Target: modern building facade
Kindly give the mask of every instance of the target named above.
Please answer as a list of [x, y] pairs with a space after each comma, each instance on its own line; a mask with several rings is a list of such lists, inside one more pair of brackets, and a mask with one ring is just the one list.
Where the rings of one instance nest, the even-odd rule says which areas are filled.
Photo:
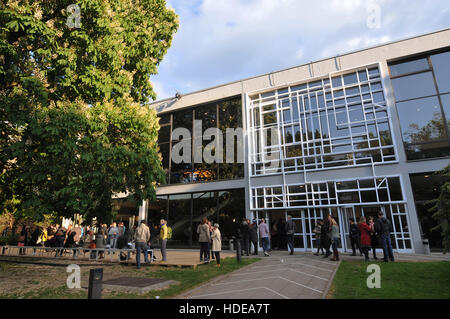
[[[433, 174], [450, 164], [450, 29], [353, 52], [295, 67], [218, 86], [153, 103], [160, 116], [159, 144], [168, 183], [159, 187], [157, 202], [145, 203], [139, 208], [141, 217], [157, 220], [164, 215], [173, 227], [174, 245], [194, 246], [196, 242], [196, 226], [204, 215], [221, 225], [223, 236], [231, 238], [238, 222], [244, 217], [258, 221], [265, 217], [270, 226], [281, 224], [290, 214], [297, 225], [294, 243], [297, 251], [312, 251], [316, 246], [313, 230], [315, 222], [329, 214], [334, 216], [341, 228], [341, 250], [350, 250], [348, 234], [348, 217], [375, 216], [380, 210], [394, 223], [393, 244], [397, 252], [424, 253], [423, 238], [427, 236], [435, 249], [440, 245], [439, 236], [431, 231], [432, 223], [429, 200], [438, 196], [442, 178]], [[183, 154], [192, 161], [177, 164], [172, 161], [174, 148], [182, 140], [172, 132], [179, 127], [188, 129], [190, 138], [186, 143], [205, 150], [210, 142], [202, 137], [207, 128], [218, 128], [224, 133], [222, 143], [231, 138], [237, 141], [238, 137], [225, 135], [225, 128], [243, 128], [243, 140], [234, 147], [234, 163], [225, 163], [226, 154], [213, 154], [224, 163], [195, 162], [194, 154]], [[240, 150], [244, 154], [242, 163], [236, 160]], [[198, 129], [196, 120], [202, 120], [202, 127]]]

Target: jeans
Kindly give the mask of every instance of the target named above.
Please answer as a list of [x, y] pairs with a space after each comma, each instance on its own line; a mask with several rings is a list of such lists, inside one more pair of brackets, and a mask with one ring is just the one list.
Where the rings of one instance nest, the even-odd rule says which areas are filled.
[[161, 240], [161, 247], [162, 261], [167, 261], [166, 256], [166, 249], [167, 239], [163, 239], [165, 240]]
[[208, 261], [209, 259], [209, 243], [207, 242], [200, 242], [200, 260], [204, 261]]
[[384, 257], [384, 261], [388, 261], [388, 256], [391, 261], [394, 261], [393, 250], [392, 248], [390, 235], [386, 235], [388, 236], [382, 236], [381, 239], [383, 249]]
[[332, 248], [334, 252], [336, 252], [338, 248], [339, 242], [339, 238], [333, 238], [332, 241]]
[[362, 255], [363, 252], [360, 246], [360, 239], [357, 237], [351, 237], [350, 239], [351, 241], [351, 245], [353, 254], [356, 254], [356, 247]]
[[146, 243], [144, 242], [136, 242], [136, 258], [137, 268], [140, 268], [140, 259], [142, 249], [144, 253], [144, 259], [147, 264], [148, 260], [148, 248]]
[[220, 265], [220, 251], [214, 251], [216, 252], [212, 252], [214, 253], [217, 265]]
[[269, 239], [268, 237], [263, 237], [262, 240], [263, 251], [266, 252], [269, 250], [269, 244], [270, 246]]
[[110, 248], [114, 249], [115, 248], [116, 248], [117, 241], [117, 237], [113, 236], [110, 237], [109, 245], [110, 243]]
[[289, 250], [292, 252], [294, 251], [294, 235], [292, 234], [293, 235], [288, 234], [287, 237], [287, 241]]

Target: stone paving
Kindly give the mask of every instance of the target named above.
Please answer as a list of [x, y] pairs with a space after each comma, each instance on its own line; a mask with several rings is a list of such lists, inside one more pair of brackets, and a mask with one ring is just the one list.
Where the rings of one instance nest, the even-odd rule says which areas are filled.
[[232, 273], [217, 279], [202, 286], [178, 296], [177, 298], [202, 299], [316, 299], [325, 298], [339, 263], [310, 254], [302, 254], [298, 253], [291, 256], [284, 252], [273, 252], [270, 257], [262, 257], [261, 261], [243, 268]]

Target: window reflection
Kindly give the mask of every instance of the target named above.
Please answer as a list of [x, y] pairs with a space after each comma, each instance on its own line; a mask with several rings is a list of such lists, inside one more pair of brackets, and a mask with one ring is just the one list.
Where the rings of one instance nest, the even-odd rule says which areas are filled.
[[[449, 124], [447, 115], [450, 111], [450, 94], [439, 95], [439, 93], [450, 92], [450, 51], [415, 60], [390, 65], [391, 76], [400, 76], [392, 79], [402, 133], [406, 153], [408, 160], [450, 156], [450, 147]], [[415, 72], [416, 74], [403, 76]], [[429, 71], [431, 65], [433, 72]]]

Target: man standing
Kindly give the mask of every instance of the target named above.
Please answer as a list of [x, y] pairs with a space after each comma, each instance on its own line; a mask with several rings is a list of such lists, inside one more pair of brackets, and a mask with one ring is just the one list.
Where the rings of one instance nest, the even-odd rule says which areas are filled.
[[160, 222], [161, 228], [160, 233], [161, 247], [162, 261], [160, 262], [164, 263], [167, 261], [166, 254], [166, 246], [168, 237], [168, 233], [167, 222], [163, 219], [161, 219]]
[[134, 235], [134, 237], [136, 245], [136, 257], [137, 269], [140, 269], [140, 261], [141, 251], [143, 250], [144, 253], [145, 263], [148, 263], [148, 256], [147, 243], [149, 242], [150, 238], [150, 233], [149, 229], [146, 224], [145, 220], [142, 220], [140, 224], [136, 229]]
[[285, 227], [287, 239], [288, 247], [290, 250], [290, 255], [293, 255], [294, 251], [294, 240], [295, 228], [295, 224], [292, 220], [292, 216], [288, 215], [287, 220]]
[[261, 219], [261, 222], [259, 226], [259, 232], [262, 243], [264, 255], [267, 256], [269, 256], [268, 252], [269, 248], [269, 243], [270, 245], [269, 238], [269, 229], [267, 224], [266, 224], [264, 219]]
[[349, 224], [350, 222], [349, 231], [349, 236], [351, 241], [351, 245], [353, 253], [352, 252], [351, 256], [356, 256], [356, 249], [357, 247], [359, 251], [361, 256], [363, 255], [362, 252], [360, 245], [360, 231], [353, 218], [349, 218]]
[[243, 246], [242, 248], [246, 255], [249, 256], [250, 246], [249, 248], [250, 233], [250, 229], [246, 219], [243, 219], [241, 226], [241, 230], [242, 242]]
[[[254, 255], [258, 255], [258, 243], [257, 245], [258, 239], [257, 228], [256, 221], [252, 221], [254, 222], [250, 225], [250, 240], [254, 247]], [[249, 219], [248, 222], [250, 222]]]
[[390, 235], [393, 230], [392, 224], [389, 220], [384, 217], [382, 212], [380, 211], [378, 214], [378, 219], [375, 225], [375, 229], [380, 238], [383, 250], [384, 257], [384, 261], [388, 263], [388, 258], [393, 262], [394, 262], [394, 258]]
[[321, 228], [321, 241], [322, 245], [325, 249], [325, 256], [323, 256], [323, 258], [327, 258], [331, 255], [330, 248], [329, 250], [331, 243], [331, 237], [330, 224], [327, 216], [324, 220], [324, 222]]
[[109, 242], [110, 248], [114, 249], [116, 246], [119, 230], [117, 226], [116, 222], [113, 222], [110, 228], [108, 233], [110, 241]]

